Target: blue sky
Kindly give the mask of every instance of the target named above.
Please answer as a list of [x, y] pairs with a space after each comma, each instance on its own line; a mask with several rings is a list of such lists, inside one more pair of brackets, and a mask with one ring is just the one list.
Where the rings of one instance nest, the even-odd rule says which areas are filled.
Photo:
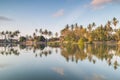
[[82, 25], [87, 26], [89, 23], [96, 22], [97, 25], [104, 24], [108, 21], [106, 20], [110, 20], [114, 17], [116, 17], [119, 21], [120, 19], [120, 0], [0, 0], [0, 26], [1, 30], [15, 30], [19, 29], [21, 31], [22, 35], [31, 34], [36, 28], [39, 29], [41, 28], [50, 30], [54, 32], [60, 32], [61, 28], [62, 30], [66, 24], [70, 24], [69, 25], [77, 23], [80, 25]]

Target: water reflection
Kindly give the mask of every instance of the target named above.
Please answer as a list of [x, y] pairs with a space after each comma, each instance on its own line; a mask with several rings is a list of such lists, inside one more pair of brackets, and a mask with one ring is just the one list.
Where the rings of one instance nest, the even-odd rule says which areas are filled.
[[[21, 54], [21, 50], [30, 51], [34, 54], [34, 57], [41, 57], [42, 59], [42, 56], [48, 56], [52, 54], [53, 53], [53, 49], [55, 49], [55, 52], [58, 53], [58, 49], [60, 49], [60, 55], [64, 57], [65, 58], [67, 62], [72, 62], [79, 63], [79, 61], [82, 61], [87, 60], [92, 63], [95, 64], [99, 61], [105, 61], [108, 65], [113, 67], [116, 70], [119, 66], [120, 68], [120, 61], [119, 63], [120, 57], [120, 50], [119, 46], [113, 46], [105, 45], [89, 44], [84, 45], [86, 46], [75, 45], [69, 44], [65, 45], [61, 45], [61, 46], [56, 48], [52, 46], [53, 47], [47, 47], [47, 45], [42, 44], [29, 46], [25, 45], [19, 45], [13, 44], [9, 45], [5, 44], [0, 44], [0, 53], [1, 55], [5, 55], [8, 56], [13, 54], [17, 56], [19, 56]], [[54, 71], [60, 72], [60, 73], [61, 75], [63, 71], [60, 68], [60, 71], [56, 68], [53, 68]]]
[[6, 55], [12, 55], [13, 54], [18, 56], [20, 53], [18, 50], [17, 45], [18, 44], [0, 44], [0, 54], [8, 56]]
[[69, 44], [70, 45], [65, 45], [61, 47], [61, 55], [65, 57], [67, 62], [72, 61], [78, 63], [79, 59], [81, 61], [86, 60], [86, 59], [95, 64], [97, 61], [98, 60], [104, 61], [104, 59], [109, 66], [114, 66], [114, 69], [116, 69], [120, 66], [120, 62], [119, 64], [118, 61], [120, 58], [120, 51], [119, 46], [115, 46], [101, 45], [92, 44], [88, 44], [84, 46], [73, 45]]

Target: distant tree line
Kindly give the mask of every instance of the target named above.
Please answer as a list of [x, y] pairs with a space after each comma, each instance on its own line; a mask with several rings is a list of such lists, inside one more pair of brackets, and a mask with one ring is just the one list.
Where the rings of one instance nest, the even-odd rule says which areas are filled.
[[91, 23], [93, 24], [88, 24], [88, 26], [78, 25], [77, 22], [74, 26], [73, 23], [71, 26], [67, 24], [64, 29], [61, 30], [61, 41], [77, 42], [80, 40], [78, 39], [84, 39], [82, 40], [90, 42], [95, 41], [111, 41], [109, 40], [119, 41], [120, 39], [120, 26], [118, 29], [117, 26], [119, 22], [117, 19], [117, 18], [114, 17], [111, 21], [108, 21], [105, 25], [101, 24], [102, 25], [97, 26], [95, 22]]

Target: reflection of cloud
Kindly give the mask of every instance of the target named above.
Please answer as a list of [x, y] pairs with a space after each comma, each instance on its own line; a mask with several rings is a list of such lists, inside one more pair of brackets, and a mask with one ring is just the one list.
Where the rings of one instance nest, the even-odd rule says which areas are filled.
[[63, 76], [64, 74], [64, 69], [63, 68], [55, 67], [51, 69], [53, 70], [53, 71]]
[[11, 21], [13, 20], [9, 18], [4, 16], [0, 16], [0, 21]]
[[85, 80], [106, 80], [106, 77], [102, 75], [97, 74], [93, 74], [92, 77], [86, 77]]
[[64, 9], [62, 9], [58, 10], [55, 14], [54, 12], [53, 17], [59, 17], [64, 15]]
[[0, 64], [0, 68], [4, 68], [9, 66], [9, 64]]

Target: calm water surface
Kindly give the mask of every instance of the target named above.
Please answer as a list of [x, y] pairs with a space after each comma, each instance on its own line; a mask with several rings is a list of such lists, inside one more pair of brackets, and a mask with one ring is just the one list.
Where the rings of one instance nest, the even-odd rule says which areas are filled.
[[0, 80], [120, 80], [120, 46], [116, 46], [98, 45], [87, 45], [83, 46], [71, 45], [65, 45], [57, 47], [46, 47], [43, 45], [27, 46], [21, 45], [23, 46], [17, 45], [0, 45]]

